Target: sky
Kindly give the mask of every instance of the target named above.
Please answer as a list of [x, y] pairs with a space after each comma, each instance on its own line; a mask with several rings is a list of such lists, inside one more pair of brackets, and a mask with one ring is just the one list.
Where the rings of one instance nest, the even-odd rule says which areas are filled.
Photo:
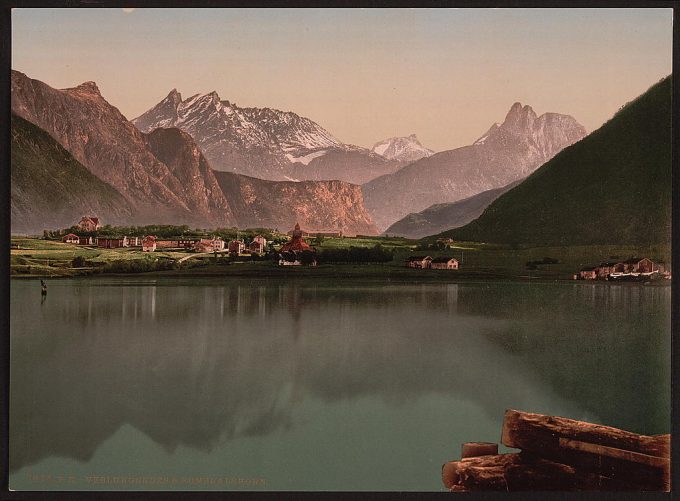
[[343, 142], [368, 147], [388, 137], [416, 134], [424, 146], [440, 151], [471, 144], [495, 122], [501, 122], [514, 101], [529, 105], [538, 113], [555, 112], [573, 115], [589, 132], [596, 129], [625, 104], [672, 71], [672, 9], [117, 9], [12, 9], [12, 67], [57, 88], [73, 87], [85, 81], [95, 81], [104, 97], [130, 120], [140, 115], [176, 88], [185, 99], [197, 93], [217, 91], [221, 98], [241, 106], [269, 107], [296, 113], [316, 121]]

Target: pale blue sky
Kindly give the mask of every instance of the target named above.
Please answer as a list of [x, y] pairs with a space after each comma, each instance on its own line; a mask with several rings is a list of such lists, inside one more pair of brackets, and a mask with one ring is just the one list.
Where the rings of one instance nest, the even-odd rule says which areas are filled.
[[221, 97], [243, 106], [269, 107], [292, 111], [315, 120], [343, 141], [369, 147], [386, 137], [416, 133], [424, 145], [439, 151], [471, 143], [495, 121], [501, 121], [514, 101], [530, 104], [538, 114], [549, 111], [571, 114], [591, 132], [622, 106], [672, 70], [672, 9], [137, 9], [127, 14], [121, 9], [17, 9], [13, 10], [12, 67], [58, 88], [71, 87], [88, 80], [96, 81], [104, 97], [132, 120], [177, 87], [185, 99], [194, 93], [216, 90]]

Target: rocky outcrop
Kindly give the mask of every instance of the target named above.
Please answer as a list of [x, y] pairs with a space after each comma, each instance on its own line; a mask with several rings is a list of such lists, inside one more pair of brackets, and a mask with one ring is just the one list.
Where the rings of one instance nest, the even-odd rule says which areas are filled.
[[363, 189], [366, 205], [379, 228], [383, 229], [412, 212], [418, 212], [434, 204], [458, 201], [484, 191], [499, 188], [528, 175], [563, 149], [584, 137], [587, 131], [572, 117], [549, 112], [538, 117], [530, 107], [515, 103], [511, 108], [502, 124], [495, 124], [472, 145], [438, 153], [413, 163], [392, 174], [379, 177], [363, 185]]
[[[103, 98], [94, 82], [87, 82], [74, 88], [58, 90], [16, 71], [12, 71], [12, 111], [46, 131], [96, 176], [112, 186], [124, 196], [135, 209], [135, 222], [157, 222], [197, 224], [228, 224], [232, 222], [226, 213], [200, 210], [188, 195], [192, 188], [186, 186], [187, 180], [182, 181], [161, 161], [150, 151], [147, 138], [114, 107]], [[200, 184], [204, 181], [197, 178], [196, 183]]]
[[344, 234], [349, 236], [358, 234], [375, 235], [379, 233], [365, 207], [360, 186], [340, 181], [275, 182], [224, 172], [215, 171], [215, 175], [224, 193], [238, 218], [240, 227], [269, 227], [285, 232], [299, 222], [302, 227], [312, 229], [342, 230]]

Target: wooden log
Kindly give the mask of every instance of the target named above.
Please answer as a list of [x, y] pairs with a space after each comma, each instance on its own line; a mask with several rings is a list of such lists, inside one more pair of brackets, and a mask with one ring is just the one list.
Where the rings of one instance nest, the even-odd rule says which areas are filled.
[[475, 457], [487, 455], [498, 455], [498, 444], [489, 442], [468, 442], [462, 444], [461, 458]]
[[543, 459], [533, 455], [524, 453], [512, 453], [492, 456], [492, 455], [464, 459], [447, 463], [442, 467], [442, 478], [445, 486], [452, 492], [493, 491], [515, 492], [520, 491], [634, 491], [639, 490], [639, 486], [625, 482], [620, 482], [566, 465]]
[[645, 436], [610, 427], [564, 418], [507, 410], [505, 416], [502, 435], [502, 443], [507, 446], [535, 453], [546, 459], [573, 466], [579, 469], [623, 483], [635, 482], [640, 490], [670, 490], [670, 436]]

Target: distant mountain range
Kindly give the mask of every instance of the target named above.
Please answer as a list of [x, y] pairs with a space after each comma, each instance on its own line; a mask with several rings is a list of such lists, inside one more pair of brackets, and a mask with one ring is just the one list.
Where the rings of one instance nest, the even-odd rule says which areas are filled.
[[434, 204], [454, 202], [488, 190], [499, 188], [528, 175], [564, 148], [586, 136], [586, 130], [572, 117], [555, 113], [546, 113], [538, 117], [530, 106], [514, 103], [502, 124], [495, 124], [472, 145], [437, 153], [414, 162], [393, 173], [372, 180], [362, 186], [366, 206], [381, 232], [410, 213], [420, 211]]
[[650, 244], [669, 243], [671, 234], [672, 168], [672, 80], [667, 77], [621, 109], [613, 118], [583, 140], [561, 152], [516, 187], [496, 199], [478, 219], [463, 227], [443, 233], [456, 239], [492, 242], [549, 245], [624, 244]]
[[[190, 135], [175, 129], [159, 129], [145, 135], [103, 98], [94, 82], [88, 82], [71, 89], [58, 90], [16, 71], [12, 71], [12, 112], [32, 124], [34, 129], [15, 119], [12, 146], [24, 156], [12, 165], [12, 231], [40, 231], [44, 228], [67, 227], [75, 222], [66, 208], [73, 207], [96, 212], [105, 222], [118, 222], [120, 216], [129, 224], [148, 224], [153, 223], [188, 224], [203, 228], [222, 226], [242, 226], [256, 219], [259, 226], [287, 229], [305, 214], [314, 214], [307, 224], [342, 230], [347, 234], [373, 234], [377, 232], [365, 210], [359, 187], [345, 182], [303, 184], [291, 195], [290, 183], [267, 185], [266, 194], [255, 191], [260, 184], [251, 183], [249, 190], [228, 190], [229, 197], [225, 196], [225, 183], [219, 183], [210, 164]], [[45, 202], [41, 189], [42, 185], [58, 186], [58, 166], [69, 164], [72, 179], [83, 173], [81, 166], [94, 176], [81, 176], [86, 184], [75, 183], [59, 197], [58, 193], [50, 192], [50, 203]], [[268, 204], [255, 217], [237, 210], [266, 195]], [[305, 211], [298, 214], [299, 206], [293, 203], [292, 195], [302, 198], [305, 190], [324, 193], [323, 197], [308, 196]], [[34, 158], [50, 155], [51, 147], [57, 157], [36, 162]], [[232, 177], [239, 186], [249, 185], [250, 180]], [[88, 204], [74, 206], [73, 198], [88, 199]], [[64, 149], [49, 145], [43, 131]], [[40, 149], [28, 150], [40, 139]], [[46, 213], [54, 213], [54, 218], [45, 218]], [[78, 192], [79, 187], [87, 191], [83, 194]]]
[[222, 100], [216, 92], [195, 95], [185, 100], [174, 88], [168, 96], [152, 108], [132, 121], [144, 133], [158, 128], [177, 127], [192, 136], [214, 169], [221, 171], [237, 173], [268, 180], [342, 180], [354, 183], [362, 183], [381, 175], [393, 172], [404, 165], [401, 161], [390, 159], [357, 146], [344, 144], [314, 121], [291, 112], [286, 112], [268, 108], [242, 108], [226, 100]]
[[521, 183], [523, 178], [503, 187], [485, 191], [471, 197], [450, 203], [435, 204], [418, 213], [412, 213], [393, 224], [384, 231], [386, 235], [417, 239], [440, 233], [444, 231], [462, 226], [472, 221], [481, 215], [486, 207], [504, 193]]
[[388, 159], [409, 163], [431, 155], [435, 152], [434, 151], [424, 147], [419, 141], [414, 133], [406, 137], [395, 137], [383, 140], [375, 144], [371, 151], [380, 155]]

